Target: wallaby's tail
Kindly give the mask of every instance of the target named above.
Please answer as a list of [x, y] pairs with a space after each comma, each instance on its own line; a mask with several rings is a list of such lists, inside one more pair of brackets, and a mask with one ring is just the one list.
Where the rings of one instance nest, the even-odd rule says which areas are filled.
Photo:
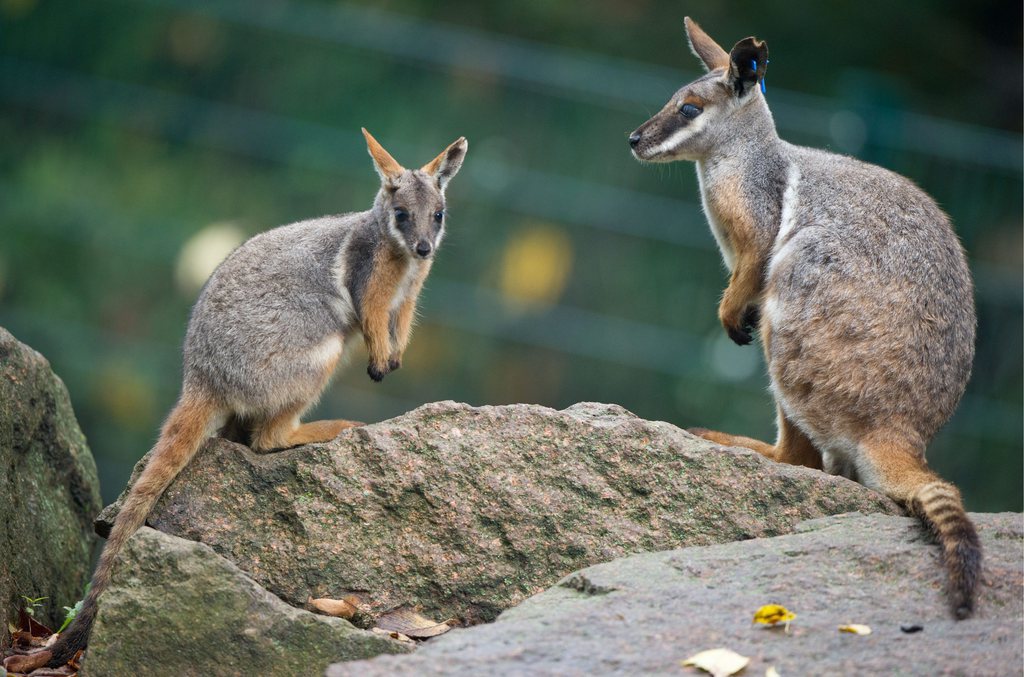
[[216, 407], [205, 399], [184, 393], [179, 402], [167, 418], [149, 461], [126, 497], [118, 514], [91, 581], [91, 587], [75, 619], [50, 649], [52, 655], [48, 665], [52, 667], [63, 665], [87, 644], [90, 631], [98, 610], [98, 600], [109, 584], [113, 568], [124, 545], [144, 522], [152, 508], [164, 491], [196, 453], [207, 435], [208, 427], [215, 414]]
[[953, 611], [958, 619], [968, 618], [974, 612], [975, 591], [980, 575], [982, 552], [980, 542], [974, 526], [966, 514], [959, 492], [952, 484], [937, 479], [920, 486], [914, 494], [909, 507], [930, 528], [943, 549], [943, 556], [948, 572], [948, 590]]

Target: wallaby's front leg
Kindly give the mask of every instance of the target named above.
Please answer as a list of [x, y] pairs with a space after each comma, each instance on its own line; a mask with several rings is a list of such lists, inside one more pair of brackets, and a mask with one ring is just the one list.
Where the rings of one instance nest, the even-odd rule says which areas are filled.
[[374, 269], [366, 288], [362, 302], [362, 331], [369, 356], [367, 372], [371, 379], [379, 383], [391, 369], [389, 363], [392, 352], [390, 306], [398, 280], [397, 267], [394, 261], [383, 255], [378, 255], [374, 263]]
[[429, 271], [432, 261], [425, 261], [421, 266], [420, 272], [412, 283], [407, 296], [396, 312], [392, 324], [393, 332], [392, 336], [393, 344], [393, 349], [389, 359], [389, 366], [392, 371], [400, 368], [404, 353], [410, 341], [413, 322], [415, 318], [416, 306], [419, 294]]
[[759, 299], [762, 289], [762, 267], [757, 257], [752, 255], [739, 256], [730, 281], [724, 293], [719, 309], [719, 318], [730, 338], [739, 345], [751, 344], [752, 333], [759, 323]]

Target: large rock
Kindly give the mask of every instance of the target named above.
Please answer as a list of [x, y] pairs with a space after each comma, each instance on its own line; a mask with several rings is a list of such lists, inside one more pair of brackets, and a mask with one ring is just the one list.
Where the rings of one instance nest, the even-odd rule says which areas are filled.
[[102, 507], [95, 464], [76, 421], [65, 386], [51, 370], [47, 360], [0, 327], [0, 516], [0, 645], [4, 645], [8, 622], [15, 617], [23, 596], [46, 598], [40, 620], [57, 625], [63, 617], [62, 605], [71, 605], [81, 597], [90, 572], [91, 557], [97, 539], [92, 532], [92, 520]]
[[294, 608], [272, 595], [208, 546], [143, 528], [128, 542], [109, 589], [104, 594], [84, 664], [83, 677], [119, 677], [125, 675], [319, 675], [330, 662], [407, 651], [406, 645], [372, 632], [358, 629], [347, 621]]
[[[633, 553], [783, 534], [805, 519], [850, 511], [898, 512], [893, 503], [855, 483], [807, 469], [771, 463], [753, 452], [722, 449], [664, 422], [647, 422], [614, 405], [581, 404], [561, 412], [537, 406], [474, 407], [438, 402], [382, 423], [346, 431], [333, 442], [262, 455], [223, 440], [212, 441], [168, 490], [149, 520], [162, 531], [210, 545], [273, 593], [297, 606], [309, 598], [359, 595], [376, 612], [416, 605], [435, 620], [487, 621], [578, 568]], [[104, 512], [100, 523], [109, 525], [116, 508]]]
[[[413, 655], [339, 664], [328, 670], [328, 677], [414, 675], [574, 675], [697, 674], [697, 670], [681, 668], [680, 661], [703, 650], [726, 647], [752, 659], [744, 674], [762, 675], [773, 665], [781, 675], [940, 675], [1020, 675], [1024, 626], [1022, 551], [1022, 516], [1018, 514], [974, 514], [986, 554], [977, 617], [966, 621], [953, 621], [943, 593], [944, 575], [936, 546], [924, 538], [919, 523], [906, 517], [848, 515], [805, 522], [795, 535], [633, 556], [582, 570], [504, 614], [494, 623], [448, 633], [427, 643]], [[766, 603], [780, 603], [797, 614], [789, 631], [752, 625], [753, 612]], [[850, 623], [867, 624], [873, 631], [867, 636], [841, 634], [837, 626]], [[900, 628], [917, 624], [923, 629], [910, 635]]]

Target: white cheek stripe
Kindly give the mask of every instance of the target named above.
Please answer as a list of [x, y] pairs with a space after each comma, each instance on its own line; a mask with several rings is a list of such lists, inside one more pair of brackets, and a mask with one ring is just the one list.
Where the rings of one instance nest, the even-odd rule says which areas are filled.
[[664, 141], [649, 152], [649, 155], [654, 156], [670, 152], [676, 148], [684, 141], [688, 138], [700, 132], [707, 123], [708, 113], [703, 113], [684, 127], [676, 131]]

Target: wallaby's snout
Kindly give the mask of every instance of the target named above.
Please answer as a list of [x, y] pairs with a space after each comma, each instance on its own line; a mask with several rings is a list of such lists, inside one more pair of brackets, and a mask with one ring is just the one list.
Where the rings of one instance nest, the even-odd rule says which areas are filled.
[[639, 129], [631, 134], [628, 139], [630, 147], [635, 149], [641, 141], [642, 135]]
[[420, 240], [416, 246], [416, 253], [422, 258], [427, 258], [432, 253], [433, 248], [430, 242], [426, 240]]

